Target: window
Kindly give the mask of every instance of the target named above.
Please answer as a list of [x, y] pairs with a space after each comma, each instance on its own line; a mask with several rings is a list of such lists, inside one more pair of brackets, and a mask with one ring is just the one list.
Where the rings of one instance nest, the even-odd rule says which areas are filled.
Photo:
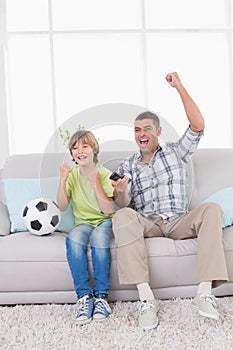
[[[105, 143], [118, 129], [110, 126], [117, 122], [115, 114], [109, 115], [109, 122], [97, 114], [92, 116], [93, 120], [82, 119], [80, 112], [103, 105], [137, 106], [153, 110], [161, 115], [172, 125], [177, 133], [181, 134], [187, 126], [187, 120], [178, 95], [165, 81], [166, 74], [171, 71], [177, 71], [188, 90], [201, 109], [206, 121], [205, 137], [201, 141], [200, 147], [232, 147], [233, 143], [232, 111], [233, 81], [233, 56], [232, 52], [233, 32], [232, 18], [233, 12], [230, 0], [176, 0], [84, 0], [0, 0], [0, 14], [2, 19], [0, 26], [0, 34], [3, 39], [0, 43], [0, 72], [4, 73], [5, 78], [0, 83], [1, 100], [0, 105], [1, 125], [8, 126], [6, 135], [2, 132], [5, 152], [0, 156], [1, 164], [8, 154], [36, 152], [43, 152], [49, 145], [56, 151], [58, 143], [54, 140], [52, 147], [51, 141], [57, 133], [58, 127], [66, 128], [71, 118], [76, 123], [74, 116], [78, 115], [77, 124], [100, 130], [100, 143]], [[124, 121], [118, 122], [129, 126], [123, 127], [127, 138], [128, 128], [133, 122], [135, 115], [131, 112]], [[105, 124], [106, 133], [102, 132]], [[133, 106], [132, 111], [138, 111]]]

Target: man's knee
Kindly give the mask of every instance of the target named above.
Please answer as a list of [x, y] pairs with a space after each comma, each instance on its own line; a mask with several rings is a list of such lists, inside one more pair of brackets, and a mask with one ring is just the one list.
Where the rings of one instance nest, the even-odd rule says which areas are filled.
[[132, 209], [127, 207], [128, 208], [125, 208], [121, 209], [114, 214], [113, 221], [113, 231], [117, 245], [120, 246], [131, 244], [137, 240], [143, 237], [143, 228], [141, 224], [139, 222], [137, 213]]
[[222, 217], [223, 216], [223, 212], [221, 207], [218, 203], [212, 202], [207, 202], [205, 203], [204, 203], [200, 206], [203, 208], [203, 212], [205, 212], [211, 215], [215, 216], [217, 215]]
[[129, 223], [134, 221], [137, 220], [137, 213], [132, 209], [127, 207], [119, 210], [115, 213], [112, 219], [113, 227], [115, 228], [119, 227], [119, 223], [121, 225], [125, 223], [129, 224]]

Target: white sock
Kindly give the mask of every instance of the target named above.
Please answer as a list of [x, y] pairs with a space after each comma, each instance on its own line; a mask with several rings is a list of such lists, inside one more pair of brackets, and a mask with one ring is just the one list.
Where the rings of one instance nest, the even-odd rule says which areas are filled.
[[137, 284], [138, 294], [139, 292], [139, 297], [140, 301], [149, 300], [155, 300], [154, 295], [148, 283], [140, 283], [142, 284]]
[[210, 295], [211, 293], [212, 282], [210, 281], [206, 282], [201, 282], [198, 286], [197, 294], [203, 294]]

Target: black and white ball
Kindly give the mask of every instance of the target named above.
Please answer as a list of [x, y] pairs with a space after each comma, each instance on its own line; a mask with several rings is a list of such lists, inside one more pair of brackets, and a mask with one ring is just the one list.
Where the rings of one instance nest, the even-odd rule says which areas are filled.
[[38, 198], [30, 201], [25, 207], [22, 214], [23, 220], [25, 225], [30, 232], [36, 235], [45, 235], [54, 232], [59, 224], [60, 220], [60, 211], [57, 205], [51, 199], [45, 198]]

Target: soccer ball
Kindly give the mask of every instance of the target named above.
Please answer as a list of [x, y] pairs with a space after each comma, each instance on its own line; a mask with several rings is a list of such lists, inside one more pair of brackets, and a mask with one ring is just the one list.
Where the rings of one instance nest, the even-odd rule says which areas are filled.
[[59, 224], [60, 220], [60, 211], [58, 207], [51, 199], [45, 198], [38, 198], [30, 201], [25, 207], [22, 214], [23, 220], [25, 225], [30, 232], [36, 235], [45, 235], [54, 232]]

